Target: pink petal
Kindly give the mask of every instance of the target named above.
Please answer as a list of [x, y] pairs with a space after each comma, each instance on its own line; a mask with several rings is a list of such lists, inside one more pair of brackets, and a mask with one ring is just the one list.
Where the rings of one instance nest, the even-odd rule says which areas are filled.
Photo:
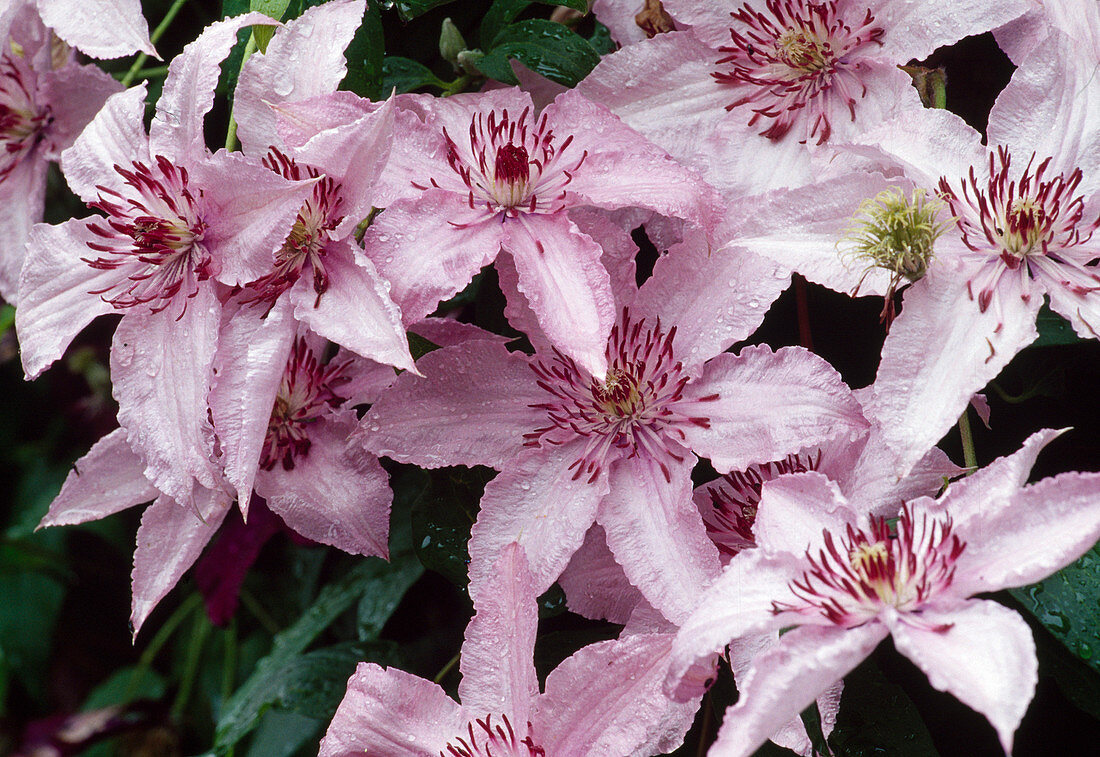
[[[636, 257], [639, 249], [629, 232], [637, 226], [620, 226], [615, 214], [591, 207], [580, 207], [569, 210], [569, 217], [577, 226], [580, 231], [593, 239], [602, 249], [601, 263], [609, 274], [612, 290], [617, 303], [628, 303], [634, 299], [638, 289], [636, 277]], [[634, 210], [644, 217], [655, 220], [664, 218], [657, 214]]]
[[[1011, 753], [1014, 733], [1027, 709], [1037, 682], [1037, 662], [1034, 642], [1029, 628], [1019, 615], [991, 601], [972, 600], [946, 613], [925, 609], [913, 624], [902, 614], [890, 623], [895, 647], [925, 672], [934, 688], [951, 694], [986, 717], [997, 732], [1006, 753]], [[937, 630], [937, 626], [947, 626], [947, 630]]]
[[672, 634], [637, 634], [584, 647], [562, 663], [547, 676], [545, 693], [539, 700], [536, 718], [533, 723], [534, 739], [551, 755], [617, 755], [665, 753], [675, 750], [681, 743], [694, 718], [700, 698], [681, 704], [670, 701], [661, 690], [668, 664]]
[[[1096, 80], [1096, 65], [1100, 60], [1082, 61], [1081, 43], [1055, 32], [1045, 39], [1042, 46], [1023, 60], [1009, 83], [999, 95], [990, 114], [988, 132], [989, 145], [1009, 145], [1023, 165], [1034, 151], [1038, 161], [1052, 156], [1055, 171], [1070, 171], [1079, 167], [1084, 174], [1081, 190], [1090, 194], [1100, 188], [1100, 179], [1094, 174], [1100, 167], [1100, 88]], [[1099, 13], [1093, 4], [1085, 3], [1076, 12], [1075, 26], [1080, 29], [1088, 27], [1079, 16], [1087, 12], [1082, 9], [1092, 4], [1091, 15], [1095, 18]]]
[[647, 35], [638, 25], [634, 19], [642, 6], [635, 0], [594, 0], [590, 5], [590, 9], [600, 23], [608, 28], [614, 40], [624, 47], [646, 39]]
[[981, 166], [987, 159], [987, 150], [981, 143], [981, 135], [956, 115], [944, 109], [918, 109], [877, 127], [855, 140], [859, 144], [876, 146], [902, 163], [906, 169], [906, 174], [919, 185], [928, 189], [936, 187], [940, 176], [965, 177], [971, 166]]
[[0, 241], [0, 296], [8, 303], [18, 305], [18, 283], [25, 256], [25, 248], [33, 225], [42, 220], [48, 163], [32, 154], [11, 168], [10, 172], [0, 180], [0, 228], [5, 229]]
[[604, 529], [598, 523], [589, 528], [582, 544], [557, 580], [566, 595], [569, 610], [590, 619], [600, 619], [619, 624], [627, 623], [633, 611], [642, 599], [641, 594], [629, 581], [607, 546]]
[[226, 478], [235, 487], [242, 513], [246, 514], [275, 399], [286, 368], [296, 330], [287, 301], [277, 302], [265, 316], [264, 306], [242, 306], [232, 300], [225, 308], [213, 367], [214, 379], [209, 398], [210, 410], [218, 437]]
[[773, 602], [790, 596], [789, 582], [801, 576], [803, 565], [791, 555], [768, 556], [761, 550], [745, 550], [733, 558], [716, 581], [704, 594], [692, 615], [683, 623], [672, 651], [672, 662], [664, 690], [678, 699], [695, 687], [681, 688], [681, 682], [696, 663], [717, 654], [731, 641], [747, 634], [768, 632], [792, 624], [788, 618], [776, 616], [772, 611]]
[[414, 201], [399, 201], [385, 210], [366, 231], [363, 241], [364, 248], [375, 264], [383, 278], [391, 283], [391, 296], [401, 309], [406, 324], [414, 323], [430, 313], [440, 301], [451, 297], [464, 287], [482, 267], [491, 262], [499, 252], [503, 236], [499, 223], [491, 220], [458, 227], [448, 224], [449, 220], [459, 221], [471, 212], [464, 199], [452, 193], [430, 189]]
[[588, 152], [586, 159], [571, 177], [565, 190], [582, 202], [610, 210], [630, 206], [639, 206], [670, 216], [682, 218], [706, 227], [714, 220], [713, 215], [724, 206], [724, 201], [694, 173], [674, 161], [662, 150], [625, 124], [604, 106], [587, 99], [576, 90], [568, 90], [547, 107], [545, 114], [556, 134], [573, 136], [572, 150]]
[[610, 489], [597, 512], [597, 519], [604, 528], [608, 545], [630, 582], [640, 590], [648, 602], [673, 623], [682, 622], [698, 604], [700, 597], [721, 571], [718, 554], [691, 499], [691, 471], [697, 459], [689, 451], [681, 449], [682, 463], [668, 461], [670, 481], [656, 462], [642, 454], [613, 462], [610, 469]]
[[1035, 296], [1025, 303], [1008, 278], [1004, 276], [989, 308], [983, 313], [969, 296], [966, 272], [941, 259], [926, 276], [906, 291], [901, 315], [894, 321], [885, 343], [871, 401], [865, 406], [866, 414], [881, 426], [886, 443], [899, 454], [899, 468], [904, 471], [913, 464], [948, 431], [966, 407], [972, 394], [994, 378], [1014, 355], [1036, 337], [1035, 317], [1041, 301]]
[[606, 347], [611, 328], [615, 321], [615, 307], [608, 274], [599, 261], [602, 251], [598, 245], [563, 214], [547, 215], [523, 214], [504, 225], [506, 235], [504, 245], [511, 252], [519, 277], [518, 287], [537, 316], [541, 328], [551, 342], [594, 376], [603, 376], [607, 369]]
[[900, 64], [911, 59], [923, 59], [940, 47], [952, 44], [965, 37], [989, 31], [1020, 16], [1031, 7], [1027, 0], [960, 0], [952, 3], [922, 3], [916, 4], [892, 2], [880, 3], [875, 16], [876, 21], [888, 30], [884, 38], [883, 55]]
[[815, 556], [824, 547], [823, 530], [836, 534], [843, 533], [847, 524], [855, 524], [858, 514], [855, 509], [860, 503], [849, 504], [837, 484], [818, 472], [808, 472], [784, 475], [763, 484], [753, 530], [758, 548], [768, 554], [787, 553], [798, 557], [808, 553]]
[[503, 249], [494, 264], [497, 274], [498, 284], [505, 298], [504, 314], [510, 326], [524, 334], [536, 353], [546, 354], [552, 350], [552, 345], [539, 324], [538, 319], [526, 297], [519, 289], [519, 277], [512, 254]]
[[201, 287], [197, 296], [189, 300], [182, 316], [177, 320], [172, 309], [153, 314], [130, 312], [120, 321], [114, 336], [111, 353], [111, 371], [114, 397], [119, 403], [119, 424], [126, 429], [130, 445], [147, 463], [145, 474], [158, 489], [190, 508], [195, 481], [208, 489], [220, 488], [221, 471], [213, 461], [213, 435], [209, 420], [207, 403], [217, 342], [220, 305], [208, 287]]
[[[746, 635], [731, 643], [729, 647], [729, 662], [736, 680], [741, 682], [750, 670], [756, 658], [776, 646], [781, 637], [776, 633]], [[800, 717], [795, 717], [771, 735], [770, 740], [805, 757], [814, 757], [813, 747]], [[823, 692], [817, 699], [823, 734], [828, 737], [834, 727], [839, 709], [843, 683], [839, 681]]]
[[723, 352], [736, 342], [746, 339], [760, 325], [770, 305], [789, 284], [789, 272], [770, 261], [742, 249], [712, 249], [701, 232], [694, 232], [657, 261], [653, 274], [640, 289], [634, 307], [639, 313], [658, 316], [662, 322], [677, 329], [674, 345], [676, 357], [688, 371], [695, 371], [700, 364]]
[[372, 111], [375, 105], [350, 91], [337, 91], [294, 102], [273, 103], [268, 106], [277, 114], [277, 129], [280, 140], [289, 147], [300, 147], [322, 131], [356, 121], [363, 115]]
[[82, 131], [102, 109], [108, 97], [122, 91], [121, 83], [95, 65], [68, 65], [43, 75], [40, 85], [43, 98], [51, 104], [51, 120], [48, 132], [50, 158], [57, 159], [61, 151], [68, 148]]
[[1027, 482], [1038, 455], [1052, 441], [1063, 434], [1065, 430], [1042, 429], [1030, 435], [1019, 450], [1009, 455], [1001, 457], [950, 485], [941, 501], [942, 505], [951, 515], [955, 522], [962, 526], [972, 521], [998, 513], [1008, 506], [1011, 500]]
[[700, 403], [694, 407], [709, 420], [709, 428], [692, 425], [684, 428], [690, 448], [701, 456], [709, 458], [718, 471], [742, 470], [754, 463], [781, 459], [806, 447], [819, 445], [830, 439], [854, 438], [868, 426], [856, 401], [838, 373], [821, 358], [801, 348], [789, 347], [773, 352], [765, 345], [744, 348], [738, 356], [722, 354], [707, 363], [700, 378], [688, 385], [684, 395], [687, 400], [718, 394], [718, 399]]
[[461, 659], [462, 678], [458, 692], [465, 711], [506, 715], [514, 726], [522, 728], [531, 720], [531, 707], [539, 693], [539, 684], [532, 659], [538, 622], [537, 595], [535, 584], [522, 550], [515, 544], [505, 548], [494, 566], [489, 583], [476, 591], [475, 615], [466, 630]]
[[700, 145], [727, 115], [724, 107], [731, 101], [716, 83], [711, 74], [720, 55], [688, 32], [673, 32], [657, 36], [622, 49], [607, 57], [577, 86], [577, 91], [589, 100], [603, 104], [628, 125], [668, 152], [673, 158], [695, 165], [690, 161], [701, 154]]
[[370, 215], [373, 207], [387, 207], [402, 196], [411, 196], [415, 190], [410, 184], [400, 192], [385, 191], [380, 181], [389, 158], [394, 137], [395, 109], [392, 98], [352, 123], [321, 132], [292, 153], [294, 158], [301, 163], [317, 167], [339, 183], [345, 218], [336, 231], [335, 237], [350, 236], [362, 220]]
[[278, 146], [282, 142], [276, 130], [276, 112], [267, 104], [301, 100], [335, 92], [347, 71], [344, 53], [361, 22], [364, 9], [364, 0], [339, 0], [305, 10], [299, 18], [288, 21], [273, 37], [264, 53], [251, 56], [240, 72], [233, 102], [233, 114], [238, 124], [238, 136], [246, 152], [260, 156], [271, 146]]
[[78, 2], [56, 2], [52, 0], [37, 0], [38, 9], [45, 24], [53, 29], [61, 39], [92, 57], [108, 59], [122, 57], [138, 50], [159, 59], [149, 37], [148, 25], [142, 14], [140, 0], [82, 0]]
[[335, 416], [321, 418], [309, 426], [309, 454], [296, 456], [293, 470], [286, 470], [279, 465], [269, 471], [260, 471], [256, 477], [256, 492], [267, 500], [268, 505], [290, 528], [309, 539], [330, 545], [352, 554], [388, 558], [389, 513], [393, 495], [387, 474], [374, 456], [353, 445], [347, 445], [347, 438], [355, 427], [355, 411], [347, 410]]
[[108, 288], [118, 279], [117, 271], [96, 270], [79, 258], [90, 251], [86, 244], [99, 238], [88, 230], [86, 219], [72, 219], [58, 226], [39, 224], [31, 230], [26, 259], [20, 276], [19, 306], [16, 312], [16, 325], [23, 367], [28, 379], [34, 379], [63, 354], [74, 337], [97, 316], [113, 312], [113, 307], [91, 292]]
[[739, 686], [740, 697], [737, 704], [727, 710], [717, 740], [710, 749], [713, 753], [737, 757], [750, 755], [772, 735], [782, 728], [833, 684], [842, 678], [868, 656], [888, 632], [881, 623], [873, 622], [853, 629], [811, 626], [799, 628], [783, 636], [777, 645], [757, 658], [752, 668]]
[[39, 527], [77, 524], [102, 518], [133, 506], [155, 499], [160, 494], [144, 476], [144, 463], [129, 447], [124, 429], [116, 429], [96, 442], [88, 453], [76, 462]]
[[195, 502], [203, 516], [201, 520], [195, 509], [182, 505], [166, 495], [161, 496], [144, 511], [138, 532], [132, 579], [133, 601], [130, 623], [135, 636], [153, 609], [197, 559], [222, 522], [230, 504], [228, 500], [216, 498], [213, 492], [205, 492], [201, 502]]
[[605, 470], [601, 470], [596, 480], [589, 482], [587, 477], [574, 478], [575, 463], [583, 453], [583, 442], [578, 441], [545, 449], [535, 448], [526, 451], [510, 463], [504, 471], [486, 485], [478, 518], [472, 529], [469, 543], [471, 591], [481, 590], [492, 581], [492, 566], [509, 543], [517, 542], [527, 555], [537, 594], [541, 594], [554, 582], [583, 540], [585, 532], [595, 519], [598, 504], [608, 493], [608, 478]]
[[61, 155], [61, 167], [70, 188], [86, 203], [97, 200], [100, 194], [97, 185], [118, 191], [124, 188], [124, 180], [115, 170], [115, 166], [131, 169], [134, 162], [150, 163], [150, 154], [143, 124], [147, 91], [144, 83], [109, 97], [88, 125]]
[[349, 241], [328, 243], [325, 254], [325, 269], [328, 275], [328, 287], [322, 295], [317, 296], [311, 276], [302, 276], [295, 284], [289, 295], [294, 304], [294, 316], [316, 333], [364, 357], [405, 370], [416, 372], [401, 319], [401, 312], [389, 297], [387, 283], [380, 278], [373, 264]]
[[[1047, 259], [1035, 268], [1035, 278], [1048, 292], [1050, 308], [1070, 322], [1078, 336], [1083, 339], [1100, 338], [1100, 296], [1096, 293], [1100, 283], [1100, 275], [1095, 267], [1079, 268]], [[1075, 251], [1084, 256], [1094, 254], [1086, 248]]]
[[1023, 488], [1000, 507], [979, 490], [969, 496], [980, 501], [969, 503], [972, 509], [984, 501], [989, 503], [988, 509], [958, 526], [957, 533], [967, 547], [956, 563], [956, 577], [950, 591], [958, 596], [1022, 586], [1036, 582], [1059, 570], [1080, 557], [1100, 539], [1100, 473], [1066, 473]]
[[448, 741], [463, 730], [465, 723], [461, 708], [435, 684], [395, 668], [385, 669], [373, 663], [360, 663], [348, 683], [347, 691], [334, 716], [320, 745], [319, 757], [350, 757], [354, 755], [375, 754], [396, 757], [423, 757], [437, 754], [445, 748]]
[[488, 465], [499, 470], [523, 449], [523, 435], [538, 426], [544, 415], [529, 405], [545, 401], [546, 394], [539, 388], [524, 356], [507, 352], [503, 345], [492, 341], [474, 341], [459, 346], [440, 349], [427, 354], [417, 364], [425, 377], [403, 374], [372, 408], [362, 422], [359, 438], [367, 449], [379, 455], [429, 468], [453, 465]]
[[282, 246], [302, 205], [313, 190], [315, 180], [291, 181], [238, 153], [221, 151], [188, 167], [195, 185], [202, 187], [208, 205], [213, 207], [203, 241], [221, 267], [216, 279], [231, 286], [243, 285], [270, 272], [274, 253]]
[[[817, 283], [846, 294], [881, 295], [886, 291], [890, 276], [884, 269], [869, 266], [868, 261], [854, 256], [847, 241], [853, 221], [861, 203], [900, 183], [896, 180], [888, 181], [879, 174], [860, 171], [794, 190], [770, 192], [752, 203], [732, 207], [732, 221], [738, 226], [734, 243], [775, 261]], [[902, 182], [899, 189], [909, 197], [912, 190], [911, 182]]]
[[236, 43], [238, 30], [250, 25], [277, 25], [276, 21], [261, 13], [248, 13], [221, 20], [207, 26], [197, 39], [188, 44], [181, 53], [172, 60], [157, 107], [158, 115], [150, 124], [149, 147], [151, 154], [164, 156], [175, 162], [189, 163], [206, 153], [203, 131], [204, 117], [213, 105], [215, 91], [221, 72], [220, 65]]

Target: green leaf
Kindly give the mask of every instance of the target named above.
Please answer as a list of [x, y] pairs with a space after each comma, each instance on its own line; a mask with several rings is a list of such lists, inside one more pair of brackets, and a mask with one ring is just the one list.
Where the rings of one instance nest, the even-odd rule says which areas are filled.
[[55, 623], [64, 595], [64, 588], [61, 583], [43, 574], [30, 572], [2, 572], [0, 576], [0, 648], [14, 676], [19, 679], [33, 698], [40, 702], [45, 702], [45, 684], [47, 680]]
[[391, 566], [392, 570], [387, 574], [380, 577], [374, 590], [363, 595], [357, 607], [357, 627], [359, 641], [371, 641], [376, 639], [406, 593], [424, 572], [423, 566], [412, 553], [394, 557]]
[[836, 757], [869, 757], [886, 754], [895, 757], [934, 757], [938, 754], [928, 731], [914, 705], [901, 688], [887, 680], [872, 660], [866, 660], [844, 679], [844, 687], [837, 724], [828, 740]]
[[382, 65], [383, 82], [382, 87], [387, 94], [395, 89], [400, 94], [410, 92], [426, 86], [445, 88], [448, 84], [437, 76], [427, 67], [417, 61], [397, 56], [386, 56]]
[[599, 62], [600, 56], [588, 41], [563, 25], [543, 19], [532, 19], [514, 24], [503, 29], [494, 40], [494, 48], [476, 62], [478, 69], [487, 76], [507, 84], [519, 84], [509, 65], [509, 59], [514, 58], [533, 71], [568, 87], [574, 86], [590, 72]]
[[117, 705], [123, 706], [137, 699], [159, 700], [164, 696], [167, 684], [161, 675], [145, 666], [129, 666], [117, 670], [90, 693], [81, 707], [83, 712]]
[[[271, 652], [257, 664], [254, 673], [228, 700], [215, 732], [215, 751], [224, 753], [257, 726], [261, 715], [287, 691], [284, 679], [308, 646], [344, 612], [366, 594], [404, 590], [406, 583], [391, 578], [394, 566], [379, 559], [367, 558], [340, 579], [327, 585], [310, 608], [290, 627], [276, 635]], [[372, 621], [380, 626], [384, 621], [376, 616]]]
[[308, 742], [317, 742], [321, 733], [327, 724], [327, 721], [303, 715], [296, 712], [273, 709], [264, 715], [249, 746], [246, 757], [288, 757], [294, 754]]
[[592, 35], [587, 39], [600, 56], [607, 55], [616, 50], [617, 46], [611, 35], [610, 31], [607, 27], [596, 21]]
[[479, 39], [483, 47], [487, 49], [495, 46], [497, 36], [507, 25], [511, 23], [525, 10], [536, 2], [546, 5], [559, 6], [564, 6], [583, 12], [587, 12], [588, 0], [495, 0], [484, 16], [479, 29]]
[[1011, 594], [1075, 655], [1094, 669], [1100, 671], [1100, 545], [1096, 545], [1076, 562], [1038, 583], [1030, 586], [1011, 590]]
[[[289, 0], [251, 0], [249, 10], [262, 13], [277, 21], [282, 20], [289, 4]], [[266, 52], [267, 47], [275, 31], [275, 25], [254, 25], [251, 30], [257, 42], [257, 47], [261, 53]]]
[[400, 17], [404, 21], [408, 21], [421, 15], [436, 7], [447, 4], [455, 0], [381, 0], [381, 5], [383, 9], [389, 10], [391, 9], [396, 10]]
[[471, 527], [477, 515], [479, 502], [486, 482], [492, 478], [493, 472], [486, 467], [471, 468], [448, 468], [431, 471], [431, 483], [413, 505], [411, 518], [414, 544], [417, 554], [424, 566], [441, 574], [460, 587], [466, 587], [468, 558], [467, 544]]
[[1039, 336], [1030, 346], [1035, 347], [1074, 344], [1081, 340], [1074, 331], [1072, 325], [1061, 316], [1050, 309], [1048, 304], [1044, 304], [1038, 314], [1036, 324]]
[[341, 85], [342, 89], [348, 90], [372, 100], [378, 100], [389, 96], [391, 89], [384, 86], [384, 35], [379, 5], [377, 0], [368, 0], [366, 12], [360, 26], [347, 49], [348, 73]]

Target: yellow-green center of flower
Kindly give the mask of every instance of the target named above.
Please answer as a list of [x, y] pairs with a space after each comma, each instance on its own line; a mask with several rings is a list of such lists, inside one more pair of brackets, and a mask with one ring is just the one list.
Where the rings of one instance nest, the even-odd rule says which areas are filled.
[[828, 42], [821, 39], [811, 32], [800, 28], [788, 28], [776, 40], [776, 57], [792, 68], [804, 73], [814, 72], [824, 70], [832, 61], [833, 55]]
[[868, 268], [877, 267], [885, 269], [893, 275], [892, 288], [903, 278], [911, 282], [916, 281], [924, 276], [933, 257], [935, 240], [949, 227], [951, 220], [938, 221], [937, 217], [946, 205], [937, 197], [928, 195], [922, 190], [916, 188], [908, 198], [899, 188], [890, 188], [861, 203], [846, 230], [845, 239], [850, 245], [848, 252], [868, 262]]

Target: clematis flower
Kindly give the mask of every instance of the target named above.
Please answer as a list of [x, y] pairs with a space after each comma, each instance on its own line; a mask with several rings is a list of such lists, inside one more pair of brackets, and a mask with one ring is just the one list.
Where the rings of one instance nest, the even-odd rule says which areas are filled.
[[1082, 64], [1088, 67], [1100, 66], [1100, 8], [1091, 3], [1078, 3], [1073, 0], [1032, 0], [1030, 9], [1026, 14], [994, 31], [994, 35], [1000, 47], [1013, 62], [1017, 65], [1042, 43], [1049, 34], [1052, 26], [1074, 40], [1074, 54], [1080, 57]]
[[0, 14], [0, 190], [0, 222], [5, 232], [0, 238], [0, 296], [16, 305], [18, 279], [31, 226], [42, 219], [47, 169], [73, 141], [110, 95], [123, 89], [113, 78], [95, 66], [77, 64], [73, 50], [44, 25], [31, 5], [15, 1], [7, 5]]
[[439, 302], [460, 290], [480, 268], [496, 259], [503, 247], [513, 257], [522, 289], [548, 338], [563, 352], [597, 375], [607, 371], [604, 347], [616, 316], [607, 273], [600, 261], [601, 248], [569, 219], [569, 209], [587, 205], [610, 209], [639, 206], [706, 227], [719, 200], [692, 174], [626, 127], [606, 109], [570, 90], [537, 114], [528, 95], [514, 88], [434, 101], [418, 134], [419, 159], [408, 162], [408, 180], [421, 191], [417, 198], [392, 203], [367, 230], [363, 242], [384, 277], [392, 283], [391, 293], [409, 324], [429, 313]]
[[293, 182], [235, 153], [210, 155], [203, 144], [203, 117], [211, 105], [221, 60], [227, 55], [241, 26], [266, 22], [262, 14], [251, 14], [212, 24], [172, 62], [148, 137], [142, 127], [146, 89], [142, 85], [113, 96], [62, 158], [63, 172], [76, 195], [104, 215], [34, 227], [20, 279], [20, 304], [15, 319], [27, 378], [34, 378], [60, 356], [76, 333], [100, 314], [122, 313], [112, 347], [112, 376], [120, 423], [127, 431], [131, 445], [147, 460], [147, 474], [156, 487], [182, 503], [193, 502], [193, 488], [221, 489], [220, 471], [214, 460], [207, 405], [221, 306], [217, 284], [236, 285], [264, 274], [315, 180]]
[[362, 442], [374, 453], [429, 468], [447, 465], [488, 465], [502, 472], [487, 485], [470, 543], [471, 581], [478, 586], [505, 545], [515, 540], [526, 549], [538, 585], [546, 589], [560, 573], [594, 520], [604, 526], [614, 556], [651, 604], [674, 622], [690, 609], [718, 569], [717, 554], [690, 499], [691, 471], [699, 454], [723, 471], [744, 467], [762, 457], [779, 458], [813, 441], [860, 434], [866, 425], [854, 399], [837, 374], [819, 358], [799, 348], [748, 347], [736, 355], [720, 353], [757, 328], [767, 304], [787, 283], [784, 275], [750, 254], [711, 254], [700, 233], [660, 260], [652, 277], [625, 304], [605, 348], [608, 372], [594, 376], [552, 345], [538, 349], [534, 356], [507, 352], [500, 344], [472, 343], [429, 353], [417, 363], [426, 377], [401, 376], [364, 417]]
[[991, 110], [986, 148], [977, 133], [949, 113], [929, 110], [904, 125], [891, 124], [866, 138], [867, 147], [884, 150], [927, 197], [937, 193], [953, 221], [937, 239], [926, 276], [909, 287], [886, 342], [868, 411], [886, 430], [886, 442], [896, 449], [926, 448], [942, 437], [973, 396], [1036, 336], [1035, 317], [1045, 298], [1082, 338], [1095, 338], [1100, 330], [1100, 275], [1095, 262], [1100, 252], [1100, 132], [1100, 80], [1073, 55], [1071, 41], [1054, 31], [1045, 44], [1024, 61]]
[[[887, 0], [753, 0], [719, 3], [708, 0], [666, 0], [661, 4], [678, 25], [690, 26], [690, 31], [670, 33], [632, 44], [605, 58], [577, 88], [582, 94], [606, 105], [623, 120], [719, 186], [722, 173], [741, 171], [724, 151], [753, 163], [790, 164], [809, 146], [845, 141], [886, 119], [921, 108], [909, 77], [897, 67], [927, 56], [939, 47], [994, 28], [1022, 14], [1028, 6], [1021, 0], [969, 1], [965, 5]], [[783, 186], [781, 175], [776, 177], [775, 186]]]
[[928, 675], [931, 685], [956, 697], [988, 718], [1006, 751], [1031, 698], [1038, 673], [1034, 645], [1026, 623], [1014, 613], [989, 600], [973, 599], [971, 595], [1034, 583], [1078, 558], [1100, 538], [1100, 474], [1069, 473], [1024, 486], [1037, 454], [1057, 433], [1043, 430], [1027, 440], [1021, 450], [952, 485], [938, 501], [922, 496], [903, 505], [895, 527], [881, 516], [869, 516], [860, 502], [847, 499], [824, 475], [812, 471], [779, 478], [764, 484], [754, 532], [758, 548], [736, 555], [677, 635], [667, 690], [675, 693], [691, 667], [735, 638], [788, 628], [775, 647], [756, 658], [740, 686], [740, 701], [727, 711], [711, 754], [749, 755], [777, 728], [810, 704], [823, 690], [859, 664], [889, 634], [897, 648]]
[[476, 614], [467, 628], [460, 665], [459, 704], [447, 696], [438, 684], [375, 663], [360, 663], [320, 746], [321, 757], [341, 757], [365, 753], [404, 757], [443, 755], [458, 757], [544, 757], [548, 755], [648, 755], [675, 750], [690, 727], [699, 699], [685, 704], [671, 703], [661, 692], [661, 677], [667, 668], [670, 633], [640, 631], [581, 649], [549, 673], [542, 693], [532, 660], [537, 625], [536, 582], [529, 572], [522, 550], [513, 544], [502, 552], [489, 582], [475, 599]]
[[[388, 518], [392, 497], [387, 475], [376, 458], [361, 449], [346, 446], [346, 436], [357, 425], [353, 405], [373, 402], [395, 378], [393, 367], [371, 362], [343, 350], [326, 363], [324, 341], [306, 332], [294, 339], [290, 359], [276, 369], [280, 379], [277, 392], [264, 410], [265, 428], [254, 450], [249, 448], [228, 424], [214, 426], [222, 445], [224, 476], [235, 483], [243, 475], [250, 483], [243, 495], [256, 502], [240, 504], [241, 517], [228, 515], [235, 495], [227, 487], [212, 489], [196, 486], [191, 503], [181, 502], [156, 487], [147, 474], [146, 460], [132, 447], [125, 429], [119, 428], [101, 439], [74, 466], [39, 527], [70, 525], [96, 520], [152, 501], [143, 514], [134, 557], [131, 626], [135, 636], [153, 609], [203, 553], [210, 540], [221, 534], [217, 544], [206, 554], [196, 577], [206, 597], [208, 612], [213, 622], [223, 622], [232, 614], [241, 582], [263, 543], [278, 530], [287, 529], [304, 538], [356, 554], [387, 556]], [[271, 334], [262, 330], [263, 319], [256, 315], [233, 319], [253, 322], [253, 331], [241, 327], [233, 338], [250, 339], [253, 346], [237, 364], [217, 365], [214, 397], [227, 384], [246, 382], [269, 363]], [[421, 335], [436, 344], [453, 345], [469, 340], [503, 341], [498, 337], [455, 322], [430, 320], [414, 326]], [[284, 309], [268, 317], [289, 317]]]

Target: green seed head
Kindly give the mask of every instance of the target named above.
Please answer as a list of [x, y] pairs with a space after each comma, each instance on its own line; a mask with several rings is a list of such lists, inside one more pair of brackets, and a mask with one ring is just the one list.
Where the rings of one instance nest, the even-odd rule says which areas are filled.
[[937, 216], [946, 204], [937, 197], [930, 196], [921, 189], [914, 189], [909, 198], [895, 186], [861, 203], [846, 229], [843, 241], [847, 242], [847, 253], [867, 262], [868, 268], [879, 267], [891, 272], [894, 286], [903, 279], [913, 283], [924, 276], [933, 257], [935, 240], [950, 226], [951, 219], [938, 223]]

